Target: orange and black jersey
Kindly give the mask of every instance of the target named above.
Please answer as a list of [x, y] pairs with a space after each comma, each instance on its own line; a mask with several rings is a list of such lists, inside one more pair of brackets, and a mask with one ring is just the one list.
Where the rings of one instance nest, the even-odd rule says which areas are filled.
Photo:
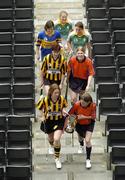
[[82, 119], [79, 121], [77, 122], [81, 125], [86, 125], [91, 123], [91, 120], [93, 120], [94, 121], [96, 117], [96, 104], [94, 103], [92, 103], [86, 107], [82, 107], [80, 101], [79, 101], [75, 103], [71, 109], [70, 108], [69, 114], [82, 115], [86, 116], [90, 116], [93, 118], [91, 119], [89, 119], [85, 118], [87, 119]]
[[88, 76], [93, 76], [95, 74], [94, 69], [92, 62], [92, 60], [85, 56], [83, 61], [81, 62], [78, 61], [76, 57], [77, 56], [72, 56], [70, 60], [69, 59], [68, 68], [68, 73], [71, 73], [72, 72], [74, 78], [87, 79], [88, 79]]
[[65, 59], [63, 55], [59, 55], [58, 59], [54, 60], [52, 56], [52, 54], [48, 54], [50, 55], [45, 56], [42, 64], [41, 71], [42, 71], [44, 75], [44, 79], [45, 78], [49, 80], [60, 81], [62, 77], [63, 74], [64, 76], [67, 71], [67, 65]]
[[62, 112], [63, 108], [67, 107], [67, 102], [63, 96], [60, 96], [58, 100], [56, 100], [58, 101], [54, 103], [53, 101], [46, 96], [47, 97], [43, 97], [45, 98], [39, 100], [37, 104], [37, 106], [39, 110], [43, 110], [44, 114], [46, 120], [58, 120], [63, 118], [63, 116]]

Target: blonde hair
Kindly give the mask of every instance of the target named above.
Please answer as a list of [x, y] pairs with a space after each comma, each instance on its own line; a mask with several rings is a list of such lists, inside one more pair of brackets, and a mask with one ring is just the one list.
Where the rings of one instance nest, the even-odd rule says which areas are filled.
[[63, 10], [63, 12], [62, 10], [59, 14], [59, 17], [63, 16], [62, 15], [62, 14], [66, 14], [67, 17], [68, 15], [68, 13], [67, 12]]
[[84, 53], [85, 53], [85, 49], [87, 48], [80, 46], [76, 49], [76, 52], [81, 51]]

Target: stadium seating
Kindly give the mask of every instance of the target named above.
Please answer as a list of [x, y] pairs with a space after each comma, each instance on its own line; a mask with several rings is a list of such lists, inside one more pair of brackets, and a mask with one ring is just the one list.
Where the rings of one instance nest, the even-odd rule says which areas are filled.
[[117, 165], [114, 167], [113, 174], [113, 180], [124, 180], [125, 178], [125, 165]]
[[107, 166], [108, 164], [107, 168], [110, 170], [111, 170], [111, 166], [114, 164], [115, 165], [121, 165], [125, 164], [125, 147], [118, 147], [114, 146], [113, 148], [112, 146], [112, 152], [111, 150], [110, 155], [109, 162], [106, 163], [108, 163]]
[[0, 167], [0, 180], [4, 180], [5, 174], [4, 172], [4, 168], [2, 167]]
[[115, 1], [113, 0], [107, 0], [107, 6], [108, 8], [113, 7], [123, 7], [124, 5], [124, 0]]
[[[34, 26], [33, 22], [34, 4], [33, 0], [1, 0], [0, 3], [0, 180], [32, 180], [32, 141], [31, 137], [32, 133], [32, 123], [30, 118], [35, 116], [34, 95]], [[17, 117], [14, 113], [20, 113]], [[18, 74], [22, 73], [21, 78]], [[19, 112], [22, 108], [24, 111]], [[15, 102], [17, 106], [15, 109]], [[25, 113], [28, 116], [24, 116]], [[25, 100], [22, 102], [23, 98]], [[23, 84], [19, 84], [23, 82]]]
[[7, 126], [7, 130], [28, 130], [32, 132], [32, 124], [30, 118], [31, 117], [25, 116], [19, 116], [11, 115], [9, 116], [8, 117]]
[[106, 136], [106, 131], [108, 131], [114, 129], [125, 129], [125, 114], [110, 114], [106, 116], [108, 117], [107, 118], [105, 122], [105, 134]]
[[120, 96], [120, 84], [116, 82], [117, 83], [99, 83], [96, 91], [96, 102], [98, 106], [98, 102], [101, 98], [108, 97], [116, 97]]
[[31, 164], [31, 153], [30, 149], [26, 148], [7, 148], [7, 164], [10, 165], [19, 165], [26, 166]]
[[91, 36], [92, 34], [92, 43], [105, 43], [110, 42], [111, 38], [110, 37], [110, 32], [108, 31], [92, 31]]
[[119, 146], [122, 147], [122, 146], [125, 147], [125, 129], [111, 129], [110, 128], [109, 133], [107, 136], [107, 153], [109, 149], [109, 147]]
[[1, 130], [5, 131], [6, 129], [6, 116], [0, 116], [0, 130]]
[[113, 55], [95, 55], [94, 60], [94, 65], [95, 69], [97, 67], [104, 67], [111, 66], [115, 66], [115, 60]]
[[118, 55], [116, 59], [116, 63], [117, 71], [119, 71], [120, 67], [124, 67], [125, 65], [125, 55]]
[[8, 55], [0, 55], [0, 67], [11, 67], [12, 59], [12, 57]]
[[31, 180], [32, 178], [31, 168], [28, 166], [20, 166], [10, 165], [12, 166], [7, 166], [6, 169], [6, 180]]
[[99, 110], [98, 115], [98, 119], [100, 122], [100, 117], [101, 115], [105, 115], [105, 116], [109, 114], [120, 113], [122, 112], [122, 99], [119, 97], [113, 97], [111, 98], [101, 98], [100, 102], [99, 103], [99, 107], [98, 112]]

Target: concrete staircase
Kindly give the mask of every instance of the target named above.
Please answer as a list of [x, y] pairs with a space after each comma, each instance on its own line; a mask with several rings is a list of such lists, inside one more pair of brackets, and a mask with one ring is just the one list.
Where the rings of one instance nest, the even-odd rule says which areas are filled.
[[[78, 147], [77, 134], [72, 135], [65, 133], [62, 138], [61, 142], [62, 146], [61, 153], [61, 158], [63, 167], [60, 171], [55, 168], [54, 159], [53, 155], [48, 154], [48, 146], [47, 138], [44, 133], [39, 130], [40, 122], [39, 116], [37, 116], [39, 122], [33, 123], [33, 132], [34, 136], [33, 141], [33, 165], [34, 169], [33, 176], [33, 180], [42, 180], [40, 179], [49, 180], [58, 180], [56, 179], [65, 180], [84, 180], [82, 179], [88, 180], [92, 179], [95, 180], [111, 180], [112, 175], [112, 171], [107, 171], [106, 162], [106, 155], [105, 151], [106, 147], [106, 137], [102, 136], [104, 129], [104, 118], [99, 122], [97, 121], [93, 135], [92, 144], [93, 144], [92, 155], [92, 170], [86, 170], [85, 165], [85, 154], [77, 154]], [[43, 27], [46, 21], [50, 19], [55, 20], [58, 18], [58, 15], [61, 10], [66, 10], [69, 14], [70, 19], [74, 22], [80, 20], [84, 22], [83, 16], [85, 15], [85, 11], [82, 6], [83, 0], [35, 0], [35, 14], [34, 12], [35, 18], [35, 38], [38, 33]], [[39, 87], [40, 81], [37, 76], [36, 82], [36, 86]], [[39, 97], [39, 91], [37, 88], [36, 94], [36, 102]], [[95, 100], [95, 92], [91, 91], [93, 97]], [[64, 88], [63, 95], [65, 92], [65, 86]], [[70, 102], [70, 99], [67, 101]], [[38, 71], [37, 69], [36, 67], [36, 71]]]
[[63, 167], [60, 171], [55, 168], [54, 158], [53, 155], [48, 155], [48, 150], [49, 144], [48, 144], [46, 135], [42, 132], [39, 129], [40, 122], [35, 123], [33, 126], [34, 137], [33, 140], [33, 147], [34, 151], [33, 160], [34, 174], [33, 172], [34, 180], [40, 180], [41, 178], [45, 180], [54, 180], [58, 178], [61, 180], [80, 180], [84, 179], [89, 180], [93, 177], [93, 180], [111, 180], [112, 173], [111, 171], [107, 171], [107, 165], [106, 161], [107, 157], [105, 152], [106, 146], [106, 139], [102, 134], [104, 131], [104, 121], [99, 122], [97, 121], [96, 123], [95, 130], [93, 134], [93, 138], [92, 141], [93, 147], [91, 159], [92, 163], [92, 169], [90, 170], [86, 170], [85, 165], [85, 160], [86, 156], [84, 151], [84, 154], [77, 154], [78, 146], [77, 136], [75, 132], [73, 135], [65, 133], [64, 134], [61, 141], [62, 146], [61, 151], [61, 159]]
[[52, 20], [57, 20], [59, 13], [62, 10], [66, 10], [69, 14], [69, 18], [75, 22], [79, 20], [83, 20], [83, 14], [85, 13], [82, 7], [82, 0], [60, 0], [62, 1], [56, 0], [35, 0], [35, 9], [34, 13], [35, 19], [35, 37], [36, 37], [38, 33], [42, 28], [43, 30], [44, 25], [46, 21], [51, 19]]

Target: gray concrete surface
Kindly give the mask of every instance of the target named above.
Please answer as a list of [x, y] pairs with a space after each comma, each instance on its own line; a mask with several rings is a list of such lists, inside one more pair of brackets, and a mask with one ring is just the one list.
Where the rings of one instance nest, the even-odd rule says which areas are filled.
[[[106, 137], [102, 135], [104, 132], [105, 117], [101, 117], [101, 121], [96, 121], [95, 129], [93, 135], [92, 142], [93, 146], [91, 159], [92, 163], [92, 167], [90, 170], [86, 170], [85, 165], [85, 151], [82, 155], [77, 153], [78, 147], [79, 146], [76, 132], [72, 135], [65, 133], [64, 134], [61, 141], [62, 146], [61, 153], [61, 160], [63, 166], [61, 170], [57, 170], [55, 166], [54, 159], [53, 155], [48, 155], [48, 149], [49, 145], [47, 141], [47, 138], [44, 133], [41, 132], [39, 127], [40, 125], [40, 119], [38, 110], [36, 110], [37, 120], [38, 122], [33, 122], [33, 180], [58, 180], [56, 179], [63, 180], [92, 180], [90, 179], [97, 180], [112, 180], [112, 172], [107, 170], [107, 154], [105, 153], [106, 145]], [[76, 20], [81, 19], [83, 20], [83, 16], [85, 11], [82, 6], [83, 0], [60, 0], [62, 1], [56, 0], [35, 0], [35, 36], [43, 26], [45, 22], [51, 18], [57, 19], [59, 10], [63, 9], [67, 10], [71, 13], [70, 16], [72, 20]], [[40, 79], [39, 74], [38, 67], [36, 67], [36, 82], [35, 80], [36, 88], [36, 103], [39, 97], [40, 87]], [[96, 99], [95, 92], [93, 92], [93, 84], [90, 91], [90, 92], [95, 102]], [[62, 93], [65, 94], [65, 86]], [[70, 102], [70, 98], [68, 95], [68, 102]], [[50, 13], [50, 8], [52, 10]]]

